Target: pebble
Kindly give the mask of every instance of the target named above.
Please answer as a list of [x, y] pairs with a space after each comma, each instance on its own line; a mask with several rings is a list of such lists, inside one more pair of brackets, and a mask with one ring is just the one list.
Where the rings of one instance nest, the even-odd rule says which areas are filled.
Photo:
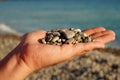
[[82, 41], [81, 37], [82, 36], [78, 35], [74, 37], [76, 41]]
[[55, 41], [59, 40], [59, 38], [60, 37], [56, 36], [52, 39], [52, 42], [57, 42]]
[[73, 38], [75, 35], [74, 31], [70, 31], [68, 30], [64, 32], [65, 37], [68, 39]]
[[48, 42], [52, 40], [52, 37], [51, 36], [47, 36], [45, 39], [46, 42]]
[[81, 30], [79, 29], [74, 29], [75, 32], [81, 32]]
[[71, 38], [67, 40], [66, 43], [69, 44], [73, 43], [74, 42], [74, 38]]
[[58, 38], [58, 42], [61, 42], [63, 40], [59, 39]]
[[70, 28], [69, 30], [74, 30], [74, 28]]
[[65, 39], [61, 39], [62, 43], [63, 42], [67, 41]]
[[45, 39], [40, 40], [44, 43], [42, 44], [46, 44], [46, 43]]
[[78, 34], [82, 37], [86, 37], [89, 36], [85, 33], [80, 33]]
[[52, 75], [51, 78], [51, 80], [57, 80], [57, 75]]
[[112, 67], [112, 70], [116, 72], [118, 70], [119, 66], [116, 64], [112, 64], [111, 69]]
[[56, 36], [60, 36], [60, 33], [58, 32], [53, 32], [53, 35]]

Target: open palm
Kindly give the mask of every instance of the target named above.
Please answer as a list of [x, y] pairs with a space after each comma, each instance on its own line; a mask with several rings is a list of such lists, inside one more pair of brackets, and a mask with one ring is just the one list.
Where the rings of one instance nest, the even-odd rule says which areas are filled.
[[33, 70], [35, 70], [45, 67], [61, 62], [71, 59], [73, 57], [84, 54], [85, 51], [94, 50], [92, 49], [99, 48], [103, 48], [105, 47], [105, 43], [109, 42], [115, 39], [115, 33], [113, 31], [109, 30], [105, 30], [105, 28], [101, 27], [95, 27], [97, 28], [93, 28], [82, 31], [90, 35], [94, 40], [93, 42], [83, 43], [73, 44], [75, 45], [71, 44], [65, 44], [60, 46], [54, 45], [48, 45], [40, 43], [39, 40], [45, 37], [46, 35], [46, 31], [40, 30], [25, 34], [20, 44], [18, 45], [17, 50], [19, 54], [18, 54], [21, 60], [24, 61], [24, 62], [27, 66]]

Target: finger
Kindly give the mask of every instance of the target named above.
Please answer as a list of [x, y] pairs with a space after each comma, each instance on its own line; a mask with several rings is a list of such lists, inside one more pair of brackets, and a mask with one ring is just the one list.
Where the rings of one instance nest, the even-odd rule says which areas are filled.
[[94, 27], [96, 28], [92, 28], [85, 30], [82, 31], [85, 32], [87, 34], [91, 35], [98, 32], [105, 31], [105, 28], [103, 27]]
[[[99, 33], [95, 35], [94, 36], [94, 41], [99, 41], [105, 43], [111, 42], [111, 41], [115, 40], [115, 33], [113, 31], [109, 30], [106, 31], [101, 33]], [[97, 36], [98, 36], [98, 37], [97, 38]]]
[[92, 39], [99, 37], [107, 33], [105, 32], [107, 31], [100, 31], [102, 32], [98, 32], [91, 35]]
[[[96, 33], [91, 35], [91, 36], [93, 39], [99, 37], [103, 35], [110, 34], [111, 32], [111, 30], [107, 30], [105, 31], [98, 32]], [[114, 34], [113, 33], [113, 35], [114, 35]]]
[[99, 48], [104, 48], [106, 46], [101, 42], [95, 41], [93, 42], [85, 43], [81, 43], [74, 45], [74, 50], [76, 54], [76, 55], [80, 55], [85, 54], [81, 52], [87, 51], [94, 50], [92, 49]]

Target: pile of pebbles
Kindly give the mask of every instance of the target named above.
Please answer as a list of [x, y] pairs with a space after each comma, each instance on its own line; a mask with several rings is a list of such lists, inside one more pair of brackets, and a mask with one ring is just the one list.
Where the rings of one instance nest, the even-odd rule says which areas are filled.
[[43, 44], [57, 45], [68, 44], [74, 44], [79, 43], [92, 42], [93, 41], [91, 37], [87, 34], [80, 31], [82, 30], [79, 29], [70, 28], [68, 29], [55, 29], [47, 32], [47, 33], [46, 37], [41, 40]]

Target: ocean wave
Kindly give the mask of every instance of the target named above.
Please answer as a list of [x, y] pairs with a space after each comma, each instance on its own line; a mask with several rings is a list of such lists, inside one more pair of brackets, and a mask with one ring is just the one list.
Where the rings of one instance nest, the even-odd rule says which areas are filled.
[[0, 23], [0, 33], [9, 33], [18, 35], [22, 35], [23, 34], [19, 32], [14, 29], [13, 29], [7, 25], [2, 23]]

